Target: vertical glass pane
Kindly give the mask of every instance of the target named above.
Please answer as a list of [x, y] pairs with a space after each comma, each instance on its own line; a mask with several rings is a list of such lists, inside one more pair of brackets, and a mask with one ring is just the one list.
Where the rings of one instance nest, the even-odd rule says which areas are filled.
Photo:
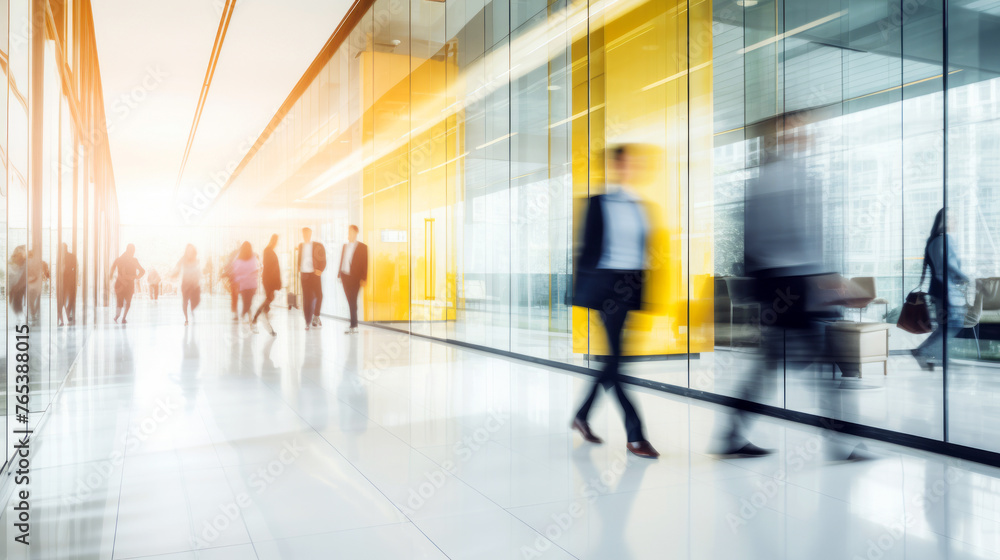
[[[603, 115], [604, 147], [590, 156], [603, 162], [607, 173], [603, 180], [591, 185], [591, 191], [617, 192], [620, 188], [628, 188], [643, 200], [650, 229], [646, 250], [647, 272], [642, 286], [643, 310], [630, 313], [623, 337], [623, 352], [631, 363], [627, 373], [649, 379], [681, 386], [687, 386], [689, 345], [688, 302], [687, 213], [688, 149], [687, 2], [664, 2], [659, 0], [611, 6], [604, 15], [603, 80], [590, 88], [602, 87], [605, 105]], [[589, 354], [598, 362], [609, 353], [603, 326], [591, 311]], [[627, 143], [636, 162], [634, 172], [628, 177], [617, 176], [608, 151]], [[710, 345], [690, 351], [711, 350]]]
[[[528, 20], [512, 36], [512, 60], [519, 61], [511, 76], [511, 254], [511, 346], [520, 353], [563, 362], [571, 361], [572, 355], [571, 309], [569, 302], [572, 256], [572, 209], [571, 78], [569, 21], [566, 2], [557, 2]], [[548, 34], [541, 49], [534, 38], [543, 28]]]
[[[7, 293], [8, 310], [7, 315], [8, 341], [14, 340], [15, 329], [26, 322], [25, 305], [27, 257], [28, 161], [28, 90], [30, 41], [20, 40], [9, 43], [9, 75], [7, 105], [8, 130], [7, 207]], [[9, 0], [9, 29], [30, 29], [30, 3], [26, 0]], [[12, 455], [10, 430], [23, 426], [16, 423], [13, 410], [8, 409], [6, 459]], [[7, 382], [8, 394], [13, 394], [15, 361], [9, 360], [7, 364]], [[32, 391], [40, 387], [30, 386]]]
[[1000, 417], [992, 381], [1000, 355], [1000, 291], [1000, 234], [997, 217], [1000, 213], [1000, 172], [994, 163], [1000, 137], [996, 124], [1000, 114], [1000, 63], [996, 51], [1000, 1], [960, 1], [948, 2], [947, 172], [946, 246], [943, 251], [946, 262], [938, 266], [947, 271], [945, 278], [950, 328], [947, 332], [948, 439], [953, 443], [1000, 452], [994, 428]]
[[[11, 77], [8, 73], [9, 66], [0, 69], [0, 77], [4, 85], [0, 85], [0, 198], [2, 198], [3, 214], [0, 218], [0, 253], [8, 260], [10, 256], [8, 245], [8, 211], [9, 191], [11, 184], [11, 175], [8, 163], [9, 151], [8, 139], [9, 129], [9, 121], [8, 117], [10, 96], [9, 90]], [[6, 442], [8, 417], [7, 342], [0, 346], [0, 412], [0, 449], [4, 453], [0, 460], [0, 465], [4, 464], [8, 458]], [[11, 53], [8, 40], [9, 8], [9, 0], [0, 0], [0, 50], [9, 61]], [[9, 323], [10, 307], [6, 302], [10, 293], [12, 282], [9, 265], [4, 265], [3, 269], [3, 280], [0, 284], [3, 289], [4, 302], [0, 316], [6, 329], [12, 328]], [[8, 341], [11, 333], [7, 332]]]
[[[510, 349], [510, 148], [509, 39], [500, 41], [485, 53], [473, 58], [480, 47], [482, 19], [472, 18], [461, 35], [468, 43], [459, 42], [459, 60], [469, 61], [463, 65], [460, 61], [455, 89], [463, 108], [459, 124], [459, 148], [452, 158], [460, 170], [456, 186], [458, 202], [457, 231], [459, 309], [453, 336], [458, 340], [504, 350]], [[472, 51], [462, 55], [462, 48]]]
[[409, 165], [411, 181], [410, 202], [410, 327], [412, 332], [444, 338], [446, 334], [445, 323], [454, 313], [454, 276], [448, 274], [447, 257], [449, 249], [447, 215], [448, 131], [446, 114], [450, 104], [446, 80], [448, 59], [446, 55], [445, 5], [414, 0], [411, 24], [411, 65], [410, 84], [411, 118]]
[[[890, 323], [895, 323], [905, 297], [913, 290], [930, 292], [929, 277], [921, 282], [928, 245], [936, 215], [942, 209], [944, 201], [944, 165], [943, 134], [944, 130], [943, 63], [943, 18], [942, 3], [930, 2], [903, 16], [897, 6], [889, 14], [890, 21], [901, 28], [903, 61], [902, 68], [902, 191], [902, 269], [899, 293], [895, 293], [894, 286], [889, 286]], [[901, 418], [901, 425], [891, 424], [891, 428], [939, 439], [944, 438], [944, 401], [942, 364], [943, 344], [925, 335], [917, 335], [894, 328], [889, 348], [903, 356], [891, 358], [886, 379], [888, 419]], [[933, 370], [922, 368], [911, 354], [914, 349], [923, 353], [929, 363], [936, 363]], [[932, 320], [936, 312], [931, 309]]]
[[690, 1], [688, 5], [689, 32], [687, 46], [687, 58], [689, 106], [689, 156], [686, 211], [687, 255], [689, 351], [693, 359], [689, 363], [688, 386], [703, 391], [710, 372], [715, 370], [716, 344], [715, 306], [716, 240], [714, 233], [720, 225], [715, 222], [715, 189], [708, 186], [713, 183], [714, 130], [713, 97], [714, 85], [713, 52], [713, 3], [708, 1]]
[[410, 241], [413, 237], [409, 227], [410, 172], [409, 165], [410, 107], [410, 53], [408, 5], [398, 6], [387, 0], [378, 0], [373, 7], [374, 26], [370, 52], [364, 53], [373, 60], [372, 93], [373, 160], [370, 165], [372, 173], [372, 202], [374, 209], [374, 236], [370, 240], [374, 277], [374, 321], [406, 329], [410, 318]]
[[503, 350], [510, 350], [511, 304], [511, 233], [510, 226], [511, 192], [511, 140], [510, 136], [511, 114], [509, 79], [510, 62], [509, 40], [505, 40], [488, 50], [482, 59], [484, 95], [481, 104], [481, 118], [476, 121], [481, 128], [475, 135], [469, 134], [465, 149], [470, 168], [477, 166], [478, 181], [469, 181], [470, 175], [466, 176], [465, 200], [467, 213], [471, 203], [471, 214], [467, 214], [466, 245], [467, 264], [466, 279], [482, 282], [483, 294], [481, 321], [476, 327], [479, 339], [470, 337], [467, 341]]

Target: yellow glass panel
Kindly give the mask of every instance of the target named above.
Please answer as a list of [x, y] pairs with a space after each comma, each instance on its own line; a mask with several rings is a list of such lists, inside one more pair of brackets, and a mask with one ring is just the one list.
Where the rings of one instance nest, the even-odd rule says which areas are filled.
[[362, 68], [371, 69], [358, 84], [364, 90], [366, 130], [370, 126], [371, 150], [364, 173], [363, 211], [366, 217], [365, 236], [372, 250], [369, 289], [365, 291], [365, 320], [384, 322], [453, 320], [456, 304], [455, 261], [448, 256], [454, 254], [454, 236], [447, 228], [449, 200], [447, 176], [455, 170], [448, 152], [453, 120], [444, 110], [450, 105], [446, 80], [448, 60], [422, 60], [412, 56], [381, 52], [365, 52], [359, 57]]
[[[653, 228], [650, 240], [651, 269], [647, 282], [647, 298], [653, 305], [630, 321], [627, 353], [648, 355], [711, 351], [713, 343], [711, 173], [712, 130], [711, 1], [623, 0], [613, 3], [597, 2], [584, 0], [573, 0], [566, 9], [570, 17], [572, 110], [570, 125], [575, 226], [581, 225], [586, 198], [604, 190], [606, 178], [605, 147], [619, 143], [642, 144], [654, 163], [645, 182], [637, 186], [650, 205]], [[370, 285], [365, 292], [365, 320], [430, 322], [455, 320], [459, 294], [456, 240], [462, 225], [455, 222], [455, 207], [460, 204], [464, 178], [462, 110], [456, 100], [465, 98], [464, 79], [458, 72], [459, 42], [451, 41], [429, 60], [369, 47], [354, 58], [360, 78], [351, 86], [361, 88], [362, 205], [365, 238], [372, 248]], [[573, 309], [573, 351], [598, 355], [608, 350], [596, 312]], [[698, 48], [689, 51], [688, 26], [698, 38]]]
[[[711, 49], [700, 51], [698, 61], [688, 61], [688, 1], [653, 0], [617, 2], [591, 21], [590, 35], [589, 96], [590, 135], [589, 196], [599, 192], [605, 180], [604, 147], [625, 143], [639, 145], [651, 164], [643, 180], [634, 185], [649, 205], [651, 228], [649, 243], [650, 270], [644, 287], [647, 309], [633, 315], [626, 338], [625, 352], [636, 356], [712, 351], [712, 287], [711, 214], [701, 216], [694, 232], [686, 217], [691, 204], [711, 203], [711, 166], [712, 125], [711, 116]], [[596, 312], [574, 308], [574, 352], [607, 354], [606, 340]], [[711, 3], [699, 1], [690, 15], [692, 29], [711, 30]], [[699, 95], [689, 123], [688, 91]], [[579, 202], [575, 217], [579, 225], [585, 204]], [[699, 187], [689, 198], [688, 177]], [[574, 178], [583, 177], [583, 171], [574, 167]], [[689, 158], [696, 151], [698, 160]]]
[[690, 279], [689, 327], [691, 352], [711, 352], [714, 348], [715, 329], [714, 318], [714, 213], [713, 178], [713, 126], [712, 7], [711, 0], [693, 0], [689, 2], [690, 18], [689, 74], [690, 114], [690, 184], [688, 204], [691, 218], [689, 225]]

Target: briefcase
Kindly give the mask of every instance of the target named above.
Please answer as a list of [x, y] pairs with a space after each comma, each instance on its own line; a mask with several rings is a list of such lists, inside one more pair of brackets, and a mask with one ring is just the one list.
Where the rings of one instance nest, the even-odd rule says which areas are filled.
[[294, 308], [298, 309], [297, 302], [297, 297], [295, 293], [289, 292], [287, 295], [287, 305], [289, 309]]

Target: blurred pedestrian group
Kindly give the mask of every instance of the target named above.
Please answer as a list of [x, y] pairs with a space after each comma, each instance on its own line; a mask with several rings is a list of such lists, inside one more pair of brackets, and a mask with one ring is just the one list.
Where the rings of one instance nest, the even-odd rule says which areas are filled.
[[[171, 271], [163, 277], [154, 266], [147, 272], [140, 263], [134, 244], [128, 244], [124, 252], [113, 261], [107, 277], [114, 293], [115, 308], [114, 321], [126, 326], [135, 294], [142, 292], [140, 280], [145, 279], [150, 302], [158, 302], [165, 294], [174, 293], [178, 282], [184, 326], [191, 325], [201, 301], [203, 288], [212, 293], [217, 284], [229, 298], [231, 319], [256, 334], [261, 323], [269, 335], [276, 336], [271, 314], [278, 292], [287, 287], [287, 307], [302, 309], [305, 330], [322, 328], [321, 314], [324, 296], [323, 275], [328, 265], [325, 245], [312, 239], [312, 228], [306, 227], [301, 230], [302, 238], [294, 250], [292, 284], [283, 286], [280, 260], [277, 251], [280, 236], [273, 234], [259, 255], [250, 241], [242, 241], [223, 257], [217, 270], [209, 257], [202, 264], [195, 246], [189, 243]], [[336, 278], [343, 283], [350, 319], [345, 334], [358, 333], [358, 297], [367, 280], [368, 256], [367, 246], [358, 240], [359, 227], [352, 225], [347, 230], [348, 241], [342, 245]], [[49, 276], [47, 264], [32, 266], [30, 256], [22, 246], [11, 255], [8, 268], [13, 279], [9, 299], [16, 313], [35, 295], [31, 288], [33, 275]], [[60, 298], [60, 309], [66, 311], [67, 320], [75, 320], [75, 291], [67, 290]], [[76, 259], [67, 250], [62, 260], [62, 278], [76, 278]], [[262, 296], [255, 309], [254, 302], [259, 290]]]

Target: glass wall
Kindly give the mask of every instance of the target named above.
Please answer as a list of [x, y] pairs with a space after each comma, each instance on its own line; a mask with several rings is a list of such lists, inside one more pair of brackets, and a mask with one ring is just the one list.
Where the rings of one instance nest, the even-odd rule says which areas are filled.
[[992, 155], [1000, 145], [1000, 63], [997, 49], [1000, 25], [1000, 1], [975, 2], [964, 0], [950, 2], [948, 12], [947, 57], [948, 71], [943, 87], [946, 133], [936, 147], [943, 153], [945, 179], [947, 267], [956, 269], [948, 277], [960, 295], [948, 310], [955, 318], [956, 335], [948, 340], [944, 352], [946, 359], [946, 418], [949, 441], [1000, 452], [1000, 443], [992, 434], [994, 421], [1000, 413], [996, 406], [997, 386], [994, 381], [1000, 349], [1000, 336], [996, 286], [1000, 283], [999, 221], [1000, 213], [1000, 168]]
[[97, 259], [117, 250], [117, 201], [111, 164], [89, 4], [54, 0], [0, 0], [0, 66], [5, 86], [0, 89], [0, 161], [5, 169], [0, 182], [0, 195], [4, 208], [0, 239], [6, 261], [0, 286], [5, 303], [2, 309], [8, 337], [0, 352], [3, 399], [0, 420], [5, 462], [13, 455], [13, 430], [25, 428], [14, 400], [25, 392], [19, 379], [16, 336], [30, 331], [27, 427], [33, 429], [48, 407], [85, 342], [107, 288], [104, 281], [107, 265]]
[[[565, 364], [597, 368], [608, 348], [595, 313], [569, 305], [585, 200], [616, 180], [608, 171], [606, 147], [635, 144], [655, 164], [635, 185], [652, 210], [647, 290], [652, 306], [630, 318], [626, 348], [631, 376], [720, 395], [740, 396], [774, 306], [763, 306], [753, 297], [747, 263], [748, 192], [774, 179], [770, 164], [781, 158], [796, 171], [813, 205], [804, 220], [823, 234], [811, 257], [854, 296], [822, 325], [824, 343], [805, 360], [785, 355], [759, 401], [792, 410], [1000, 452], [987, 427], [1000, 421], [991, 374], [1000, 366], [1000, 238], [993, 233], [1000, 197], [995, 191], [998, 102], [1000, 1], [907, 2], [883, 0], [374, 0], [335, 36], [228, 184], [213, 218], [228, 228], [281, 232], [286, 262], [292, 262], [301, 226], [312, 226], [336, 263], [350, 224], [357, 224], [371, 255], [362, 319], [382, 326]], [[904, 299], [913, 290], [927, 291], [935, 274], [945, 287], [930, 294], [933, 333], [913, 334], [895, 327]], [[348, 310], [335, 274], [325, 274], [323, 313], [344, 318]]]

